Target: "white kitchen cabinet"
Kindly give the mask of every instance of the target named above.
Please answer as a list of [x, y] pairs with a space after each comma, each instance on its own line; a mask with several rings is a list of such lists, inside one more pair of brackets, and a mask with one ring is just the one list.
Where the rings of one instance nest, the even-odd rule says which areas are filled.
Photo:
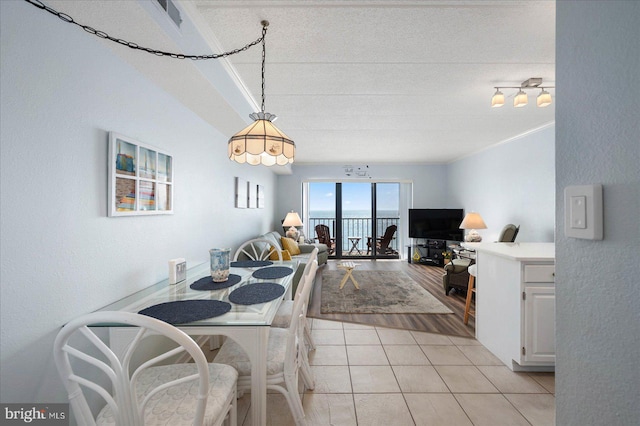
[[523, 312], [524, 316], [523, 321], [524, 326], [523, 347], [523, 358], [524, 363], [555, 363], [555, 288], [550, 286], [546, 287], [534, 286], [525, 284], [524, 293], [524, 308]]
[[513, 370], [553, 371], [555, 363], [555, 295], [554, 264], [555, 260], [554, 245], [550, 243], [468, 243], [464, 245], [477, 251], [476, 304], [476, 338], [506, 365]]

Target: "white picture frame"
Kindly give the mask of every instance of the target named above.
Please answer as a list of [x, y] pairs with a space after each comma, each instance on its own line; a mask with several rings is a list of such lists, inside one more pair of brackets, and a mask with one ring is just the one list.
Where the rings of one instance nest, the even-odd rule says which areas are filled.
[[261, 209], [265, 207], [265, 201], [264, 186], [262, 185], [257, 185], [257, 209]]
[[253, 184], [250, 182], [248, 182], [248, 207], [252, 209], [257, 208], [257, 185]]
[[235, 177], [235, 184], [236, 188], [235, 193], [235, 208], [247, 208], [248, 194], [247, 196], [248, 185], [247, 181], [239, 177]]
[[174, 177], [173, 172], [175, 166], [173, 156], [155, 147], [115, 132], [109, 132], [108, 177], [109, 181], [107, 211], [108, 217], [173, 214]]

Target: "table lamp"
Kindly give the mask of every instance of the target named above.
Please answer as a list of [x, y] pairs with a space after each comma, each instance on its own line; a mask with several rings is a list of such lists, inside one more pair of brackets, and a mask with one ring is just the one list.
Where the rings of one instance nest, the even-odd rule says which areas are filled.
[[466, 214], [462, 222], [459, 227], [459, 229], [466, 229], [470, 230], [467, 234], [465, 238], [465, 242], [481, 242], [482, 238], [476, 230], [479, 229], [486, 229], [487, 227], [485, 223], [479, 214], [475, 212], [471, 212]]
[[286, 232], [286, 236], [293, 239], [294, 241], [298, 241], [299, 235], [300, 235], [296, 227], [300, 226], [300, 227], [304, 226], [297, 212], [292, 211], [288, 213], [283, 222], [283, 227], [290, 227]]

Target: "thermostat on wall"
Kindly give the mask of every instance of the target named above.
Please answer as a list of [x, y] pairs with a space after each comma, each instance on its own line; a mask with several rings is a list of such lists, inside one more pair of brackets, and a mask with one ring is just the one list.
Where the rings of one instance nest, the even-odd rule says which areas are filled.
[[173, 259], [169, 261], [169, 284], [171, 285], [176, 284], [182, 281], [186, 280], [186, 273], [187, 269], [186, 266], [186, 262], [184, 258], [176, 258], [178, 259]]

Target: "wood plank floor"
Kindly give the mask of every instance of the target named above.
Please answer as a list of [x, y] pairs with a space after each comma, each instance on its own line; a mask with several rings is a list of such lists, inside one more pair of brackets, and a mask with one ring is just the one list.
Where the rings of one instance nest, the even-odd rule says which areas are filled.
[[401, 329], [416, 330], [455, 336], [470, 337], [475, 337], [475, 319], [471, 316], [467, 325], [463, 325], [463, 320], [465, 301], [465, 295], [451, 293], [450, 296], [445, 296], [442, 284], [443, 269], [441, 267], [412, 264], [402, 260], [370, 260], [354, 261], [359, 265], [358, 270], [367, 270], [404, 271], [415, 281], [453, 311], [453, 314], [326, 314], [320, 313], [322, 276], [324, 270], [336, 270], [338, 261], [329, 259], [329, 262], [318, 270], [311, 303], [308, 310], [308, 317], [323, 319], [382, 326]]

